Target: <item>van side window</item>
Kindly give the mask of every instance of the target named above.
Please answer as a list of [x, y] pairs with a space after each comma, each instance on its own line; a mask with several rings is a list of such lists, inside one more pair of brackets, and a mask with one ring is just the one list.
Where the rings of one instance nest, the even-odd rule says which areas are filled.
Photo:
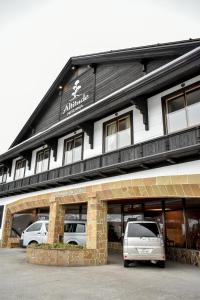
[[32, 225], [26, 230], [28, 232], [37, 231], [41, 230], [42, 224], [43, 223], [36, 223]]
[[48, 231], [48, 223], [46, 223], [45, 226], [47, 233]]
[[78, 224], [74, 223], [69, 223], [65, 224], [64, 228], [64, 232], [76, 232], [76, 225]]
[[85, 224], [83, 223], [69, 223], [65, 224], [64, 228], [64, 232], [83, 233], [85, 232]]
[[85, 224], [81, 223], [78, 223], [76, 228], [76, 232], [79, 233], [84, 233], [85, 231]]

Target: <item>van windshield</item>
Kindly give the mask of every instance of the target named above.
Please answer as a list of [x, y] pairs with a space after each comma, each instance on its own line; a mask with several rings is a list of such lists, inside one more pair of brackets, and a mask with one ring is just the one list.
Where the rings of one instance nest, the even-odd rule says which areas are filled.
[[160, 234], [159, 233], [158, 227], [156, 223], [129, 223], [128, 228], [128, 237], [156, 237]]

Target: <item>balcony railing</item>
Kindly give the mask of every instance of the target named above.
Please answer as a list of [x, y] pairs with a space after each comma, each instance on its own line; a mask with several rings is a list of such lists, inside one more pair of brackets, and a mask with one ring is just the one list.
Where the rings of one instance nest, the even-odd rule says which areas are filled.
[[29, 192], [40, 189], [53, 187], [59, 185], [71, 184], [79, 181], [125, 173], [133, 172], [139, 169], [146, 169], [161, 165], [180, 162], [192, 157], [193, 159], [200, 154], [200, 128], [199, 126], [176, 133], [160, 137], [111, 152], [80, 161], [69, 165], [64, 166], [17, 180], [0, 185], [0, 197], [7, 195]]

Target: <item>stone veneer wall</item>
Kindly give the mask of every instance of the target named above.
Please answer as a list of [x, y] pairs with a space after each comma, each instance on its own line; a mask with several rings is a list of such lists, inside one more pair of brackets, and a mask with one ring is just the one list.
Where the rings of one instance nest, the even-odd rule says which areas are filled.
[[42, 265], [61, 266], [88, 266], [103, 265], [107, 263], [107, 259], [102, 259], [101, 254], [98, 250], [94, 249], [89, 249], [71, 250], [67, 250], [61, 249], [63, 250], [54, 249], [48, 250], [50, 249], [40, 249], [29, 247], [31, 248], [27, 248], [26, 257], [27, 262], [29, 263]]
[[195, 266], [200, 267], [200, 251], [196, 250], [185, 249], [179, 248], [168, 247], [167, 250], [167, 259], [174, 261], [180, 262], [183, 263], [190, 264]]

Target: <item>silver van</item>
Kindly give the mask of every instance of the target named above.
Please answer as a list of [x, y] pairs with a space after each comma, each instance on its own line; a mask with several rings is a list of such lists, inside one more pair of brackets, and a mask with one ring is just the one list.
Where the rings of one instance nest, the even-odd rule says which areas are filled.
[[124, 267], [128, 267], [131, 262], [138, 261], [149, 261], [156, 262], [160, 267], [165, 268], [165, 254], [164, 243], [162, 235], [160, 229], [158, 225], [155, 221], [128, 221], [125, 232], [123, 246], [123, 251]]
[[[21, 246], [24, 247], [34, 243], [38, 244], [47, 243], [48, 237], [48, 225], [49, 221], [45, 220], [41, 220], [35, 222], [25, 229], [22, 233], [20, 243]], [[73, 221], [65, 221], [64, 224], [64, 238], [63, 242], [68, 244], [79, 245], [84, 246], [86, 243], [86, 223], [87, 222], [83, 221], [71, 220]]]

